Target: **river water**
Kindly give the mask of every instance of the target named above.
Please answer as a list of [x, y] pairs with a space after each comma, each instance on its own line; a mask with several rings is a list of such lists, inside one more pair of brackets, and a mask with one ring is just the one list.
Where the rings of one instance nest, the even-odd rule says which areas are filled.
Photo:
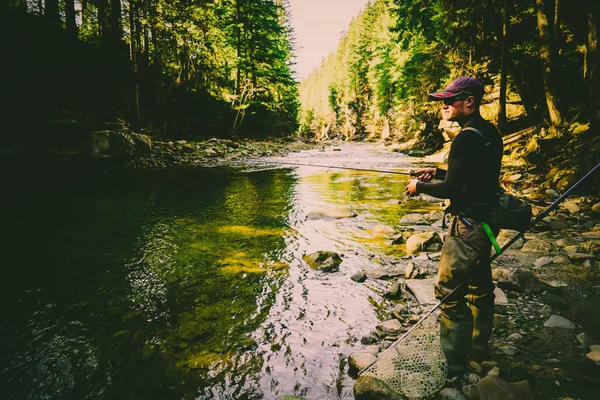
[[[405, 199], [403, 192], [408, 176], [312, 167], [277, 166], [272, 164], [251, 163], [208, 168], [184, 168], [98, 174], [79, 171], [57, 174], [46, 170], [41, 180], [19, 179], [9, 182], [3, 204], [3, 276], [0, 297], [3, 311], [0, 323], [0, 399], [272, 399], [289, 393], [316, 399], [353, 399], [354, 378], [348, 374], [347, 357], [361, 346], [360, 339], [388, 314], [381, 294], [387, 283], [373, 280], [358, 284], [349, 278], [356, 270], [372, 268], [403, 255], [402, 245], [388, 245], [389, 233], [403, 214], [430, 207], [427, 203]], [[412, 160], [371, 146], [344, 145], [340, 147], [294, 153], [280, 161], [408, 171]], [[337, 251], [344, 259], [337, 273], [323, 273], [309, 269], [301, 256], [320, 250]], [[356, 218], [307, 218], [311, 213], [341, 208], [354, 210]]]

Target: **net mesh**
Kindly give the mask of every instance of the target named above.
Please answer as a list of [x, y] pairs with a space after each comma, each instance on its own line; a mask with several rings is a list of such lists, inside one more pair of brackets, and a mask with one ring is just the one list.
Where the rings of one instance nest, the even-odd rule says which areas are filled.
[[426, 397], [439, 391], [446, 382], [447, 372], [447, 361], [440, 343], [439, 328], [436, 314], [432, 313], [429, 317], [397, 344], [384, 352], [374, 364], [360, 374], [364, 376], [370, 376], [382, 381], [399, 394], [408, 397]]

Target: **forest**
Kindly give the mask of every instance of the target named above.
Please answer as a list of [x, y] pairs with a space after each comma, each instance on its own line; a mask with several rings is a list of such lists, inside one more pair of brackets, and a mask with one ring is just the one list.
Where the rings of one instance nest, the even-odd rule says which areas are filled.
[[120, 122], [133, 129], [155, 135], [182, 139], [233, 136], [251, 137], [269, 135], [275, 137], [291, 134], [296, 130], [297, 87], [292, 70], [292, 34], [285, 1], [239, 0], [34, 0], [8, 0], [0, 5], [0, 48], [3, 60], [0, 64], [0, 80], [4, 101], [5, 127], [2, 142], [6, 144], [38, 140], [49, 122], [57, 120], [74, 120], [88, 126], [100, 122]]
[[497, 124], [504, 135], [537, 124], [564, 131], [597, 131], [600, 117], [599, 57], [597, 47], [597, 37], [600, 5], [595, 1], [530, 0], [524, 1], [496, 0], [488, 2], [428, 0], [374, 0], [351, 24], [338, 46], [301, 85], [300, 129], [305, 134], [319, 137], [364, 138], [409, 138], [419, 134], [429, 135], [438, 129], [439, 117], [435, 104], [427, 102], [427, 94], [444, 87], [450, 80], [461, 75], [474, 75], [486, 85], [488, 92], [484, 101], [486, 116]]

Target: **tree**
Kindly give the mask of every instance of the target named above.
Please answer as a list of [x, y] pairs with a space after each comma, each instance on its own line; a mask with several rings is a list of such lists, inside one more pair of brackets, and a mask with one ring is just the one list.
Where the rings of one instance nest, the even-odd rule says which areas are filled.
[[549, 18], [549, 9], [551, 4], [549, 0], [536, 0], [537, 10], [537, 21], [540, 44], [540, 57], [543, 68], [542, 73], [544, 82], [546, 103], [548, 110], [548, 114], [552, 125], [557, 126], [562, 124], [564, 118], [561, 105], [560, 96], [556, 82], [556, 75], [558, 67], [555, 37], [553, 31], [554, 24], [550, 24], [549, 21], [554, 21], [554, 8], [551, 12], [552, 18]]

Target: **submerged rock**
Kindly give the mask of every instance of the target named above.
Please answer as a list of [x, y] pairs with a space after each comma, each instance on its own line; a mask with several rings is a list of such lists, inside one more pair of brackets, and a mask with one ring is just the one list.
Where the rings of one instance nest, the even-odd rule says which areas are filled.
[[336, 208], [332, 208], [313, 211], [307, 214], [307, 220], [328, 219], [337, 219], [352, 218], [358, 216], [355, 212], [348, 207], [338, 207]]
[[341, 265], [342, 259], [337, 253], [329, 251], [319, 251], [309, 255], [305, 255], [303, 258], [307, 263], [310, 267], [316, 270], [327, 272], [334, 272], [338, 270], [339, 263]]

